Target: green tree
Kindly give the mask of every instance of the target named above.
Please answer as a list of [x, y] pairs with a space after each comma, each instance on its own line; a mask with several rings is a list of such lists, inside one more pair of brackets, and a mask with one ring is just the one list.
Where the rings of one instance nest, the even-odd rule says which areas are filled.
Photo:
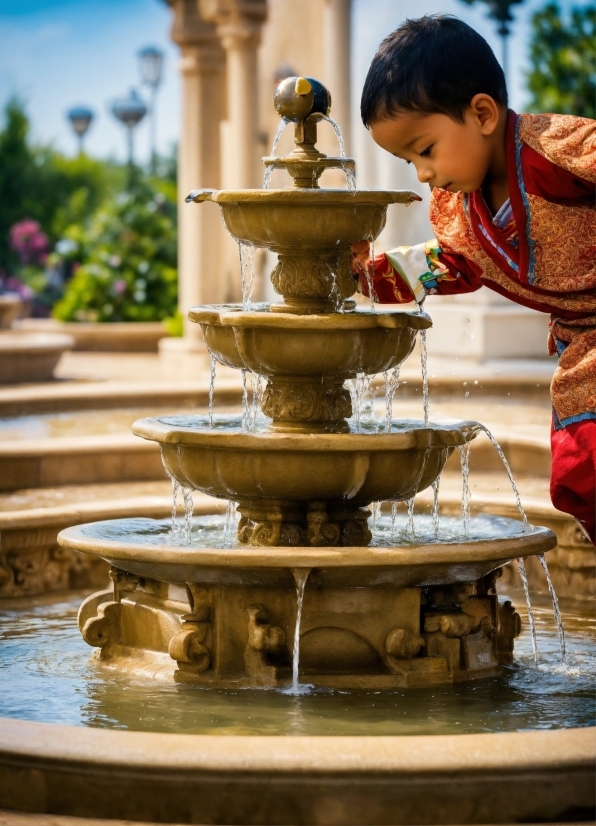
[[14, 97], [5, 106], [3, 127], [0, 131], [0, 272], [14, 271], [18, 259], [10, 248], [9, 235], [10, 227], [26, 218], [35, 219], [49, 238], [51, 247], [59, 239], [67, 226], [76, 221], [82, 221], [97, 208], [102, 201], [122, 188], [125, 175], [123, 168], [113, 163], [91, 159], [84, 155], [73, 159], [65, 157], [48, 146], [36, 146], [31, 142], [29, 122], [22, 102]]
[[531, 70], [528, 75], [528, 88], [531, 94], [530, 111], [549, 112], [596, 118], [596, 4], [592, 3], [572, 9], [566, 20], [557, 2], [549, 2], [532, 16], [532, 35], [530, 51]]

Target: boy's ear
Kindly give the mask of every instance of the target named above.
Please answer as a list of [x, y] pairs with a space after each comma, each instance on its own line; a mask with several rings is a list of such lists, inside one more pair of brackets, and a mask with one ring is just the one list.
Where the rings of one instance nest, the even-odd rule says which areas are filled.
[[479, 93], [472, 98], [469, 107], [469, 112], [472, 117], [479, 127], [482, 134], [489, 137], [496, 129], [499, 123], [500, 117], [500, 107], [489, 94]]

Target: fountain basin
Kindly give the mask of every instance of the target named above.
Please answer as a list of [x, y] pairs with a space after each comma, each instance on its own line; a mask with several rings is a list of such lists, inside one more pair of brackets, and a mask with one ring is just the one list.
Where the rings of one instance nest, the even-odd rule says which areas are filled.
[[74, 341], [71, 336], [55, 334], [35, 333], [27, 333], [16, 331], [5, 331], [0, 333], [0, 383], [40, 382], [51, 379], [55, 368], [64, 352], [73, 349]]
[[209, 428], [204, 418], [189, 416], [141, 419], [133, 424], [133, 434], [160, 443], [165, 470], [184, 487], [236, 502], [247, 522], [240, 525], [239, 532], [245, 542], [272, 545], [365, 545], [371, 537], [365, 522], [369, 512], [358, 510], [374, 501], [387, 500], [406, 501], [435, 481], [454, 448], [472, 440], [478, 432], [478, 423], [432, 424], [406, 420], [394, 423], [392, 433], [326, 433], [244, 432], [238, 419], [231, 421], [231, 425]]
[[256, 305], [248, 311], [234, 305], [194, 307], [188, 313], [189, 320], [200, 324], [209, 350], [222, 363], [235, 369], [246, 369], [264, 376], [318, 376], [333, 376], [345, 381], [359, 373], [370, 375], [388, 370], [402, 363], [412, 350], [417, 332], [431, 327], [431, 320], [425, 313], [407, 312], [356, 312], [340, 314], [302, 315], [269, 312], [269, 305]]
[[[502, 665], [512, 663], [513, 641], [520, 631], [520, 619], [510, 602], [500, 602], [494, 589], [499, 567], [514, 558], [544, 552], [557, 545], [554, 533], [542, 527], [525, 533], [520, 522], [496, 517], [473, 519], [472, 539], [418, 544], [409, 547], [301, 548], [289, 553], [284, 547], [226, 547], [225, 521], [198, 520], [190, 545], [178, 534], [171, 536], [169, 523], [148, 519], [111, 520], [62, 530], [57, 540], [62, 547], [108, 560], [112, 566], [113, 591], [101, 591], [84, 600], [77, 619], [84, 641], [101, 650], [100, 659], [128, 672], [152, 670], [154, 674], [211, 687], [283, 686], [292, 682], [292, 661], [309, 684], [345, 689], [382, 689], [464, 682], [498, 673]], [[295, 580], [307, 583], [299, 603]]]

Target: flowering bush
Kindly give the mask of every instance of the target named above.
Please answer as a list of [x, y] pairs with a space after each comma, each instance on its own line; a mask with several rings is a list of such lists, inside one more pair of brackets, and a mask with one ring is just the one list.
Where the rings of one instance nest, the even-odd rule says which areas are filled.
[[52, 265], [70, 262], [73, 272], [62, 299], [54, 306], [53, 317], [67, 321], [149, 321], [162, 320], [175, 315], [177, 302], [177, 273], [176, 264], [177, 242], [174, 199], [144, 183], [137, 183], [133, 192], [120, 195], [96, 212], [86, 226], [74, 225], [67, 230], [64, 238], [57, 244]]
[[10, 245], [13, 250], [17, 252], [21, 266], [36, 265], [43, 265], [47, 257], [49, 242], [47, 235], [42, 231], [38, 221], [26, 218], [12, 226], [9, 233], [10, 239]]

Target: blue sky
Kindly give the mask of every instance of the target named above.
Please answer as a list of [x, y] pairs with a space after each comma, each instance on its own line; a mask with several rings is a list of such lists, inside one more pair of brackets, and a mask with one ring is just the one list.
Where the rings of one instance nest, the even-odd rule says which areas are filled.
[[[139, 84], [137, 51], [145, 45], [156, 45], [166, 52], [165, 77], [158, 101], [158, 146], [163, 152], [177, 139], [179, 122], [179, 85], [176, 67], [178, 49], [168, 40], [171, 12], [162, 0], [0, 0], [0, 107], [12, 93], [25, 99], [36, 139], [50, 141], [68, 154], [76, 152], [76, 144], [64, 116], [67, 109], [74, 104], [89, 104], [98, 114], [87, 140], [87, 149], [92, 155], [123, 157], [125, 150], [123, 130], [109, 113], [109, 102]], [[487, 19], [485, 3], [470, 7], [457, 0], [354, 0], [354, 70], [355, 89], [361, 86], [368, 64], [378, 42], [405, 17], [440, 11], [454, 13], [466, 20], [488, 39], [499, 58], [500, 44], [493, 22]], [[516, 22], [510, 48], [510, 94], [513, 107], [522, 110], [524, 102], [523, 73], [525, 68], [530, 14], [546, 0], [525, 0], [524, 5], [514, 7]], [[137, 131], [137, 153], [140, 160], [148, 156], [148, 128], [143, 123]], [[563, 6], [568, 7], [571, 0], [563, 0]]]

